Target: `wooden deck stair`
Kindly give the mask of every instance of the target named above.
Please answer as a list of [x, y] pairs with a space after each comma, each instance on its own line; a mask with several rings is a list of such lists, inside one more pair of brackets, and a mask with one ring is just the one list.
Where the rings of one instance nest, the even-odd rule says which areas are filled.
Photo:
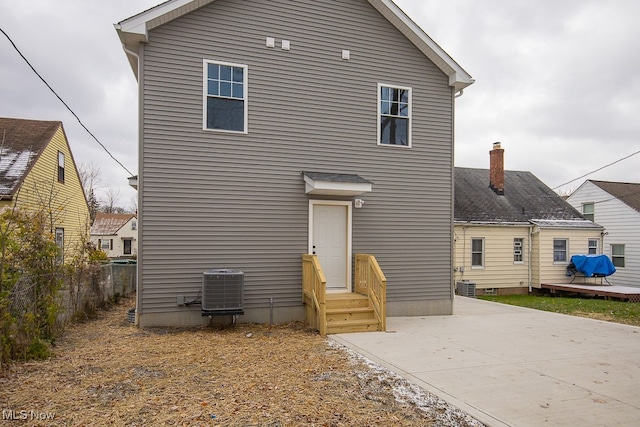
[[326, 298], [326, 314], [327, 334], [374, 331], [378, 331], [378, 322], [375, 316], [374, 310], [369, 304], [369, 300], [367, 296], [354, 293], [327, 293]]

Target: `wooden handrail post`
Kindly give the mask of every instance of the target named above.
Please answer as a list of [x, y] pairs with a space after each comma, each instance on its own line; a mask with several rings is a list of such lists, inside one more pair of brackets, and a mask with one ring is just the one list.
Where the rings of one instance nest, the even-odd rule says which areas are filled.
[[382, 331], [386, 331], [386, 279], [374, 255], [366, 254], [356, 254], [355, 258], [356, 262], [355, 276], [356, 282], [356, 292], [366, 295], [369, 299], [370, 306], [374, 309], [374, 313], [378, 321], [378, 330]]
[[302, 254], [303, 270], [303, 302], [312, 305], [307, 310], [307, 322], [313, 327], [317, 328], [322, 336], [326, 335], [327, 326], [326, 317], [326, 279], [316, 255]]

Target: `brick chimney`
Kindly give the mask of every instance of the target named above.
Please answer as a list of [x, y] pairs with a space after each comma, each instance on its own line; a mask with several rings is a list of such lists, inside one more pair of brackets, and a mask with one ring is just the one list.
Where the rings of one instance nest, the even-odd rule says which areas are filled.
[[502, 143], [498, 142], [493, 143], [493, 148], [490, 152], [490, 188], [498, 195], [504, 195], [504, 149], [500, 148]]

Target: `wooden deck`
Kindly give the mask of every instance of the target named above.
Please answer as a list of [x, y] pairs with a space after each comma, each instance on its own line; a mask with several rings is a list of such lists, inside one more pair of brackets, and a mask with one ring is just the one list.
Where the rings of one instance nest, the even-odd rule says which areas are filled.
[[640, 288], [620, 286], [610, 285], [584, 284], [541, 284], [542, 289], [547, 289], [554, 293], [558, 292], [575, 293], [585, 295], [604, 297], [607, 299], [612, 298], [620, 299], [630, 302], [635, 302], [640, 303]]

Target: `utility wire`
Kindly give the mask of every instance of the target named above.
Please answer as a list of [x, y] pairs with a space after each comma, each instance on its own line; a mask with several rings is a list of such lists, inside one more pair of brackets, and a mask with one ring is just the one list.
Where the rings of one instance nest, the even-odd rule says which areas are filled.
[[104, 150], [109, 156], [129, 174], [129, 176], [135, 175], [127, 169], [119, 160], [114, 157], [111, 153], [97, 138], [83, 123], [73, 110], [69, 106], [56, 92], [38, 72], [31, 64], [18, 48], [10, 37], [5, 31], [0, 28], [0, 32], [5, 35], [13, 47], [16, 51], [23, 59], [32, 70], [42, 81], [49, 89], [62, 103], [71, 113], [77, 120], [78, 122], [86, 131]]
[[555, 190], [563, 186], [571, 183], [587, 176], [604, 169], [622, 161], [627, 159], [640, 153], [640, 150], [629, 155], [619, 159], [611, 163], [601, 167], [597, 169], [587, 173], [577, 178], [571, 180], [555, 187], [551, 190]]

